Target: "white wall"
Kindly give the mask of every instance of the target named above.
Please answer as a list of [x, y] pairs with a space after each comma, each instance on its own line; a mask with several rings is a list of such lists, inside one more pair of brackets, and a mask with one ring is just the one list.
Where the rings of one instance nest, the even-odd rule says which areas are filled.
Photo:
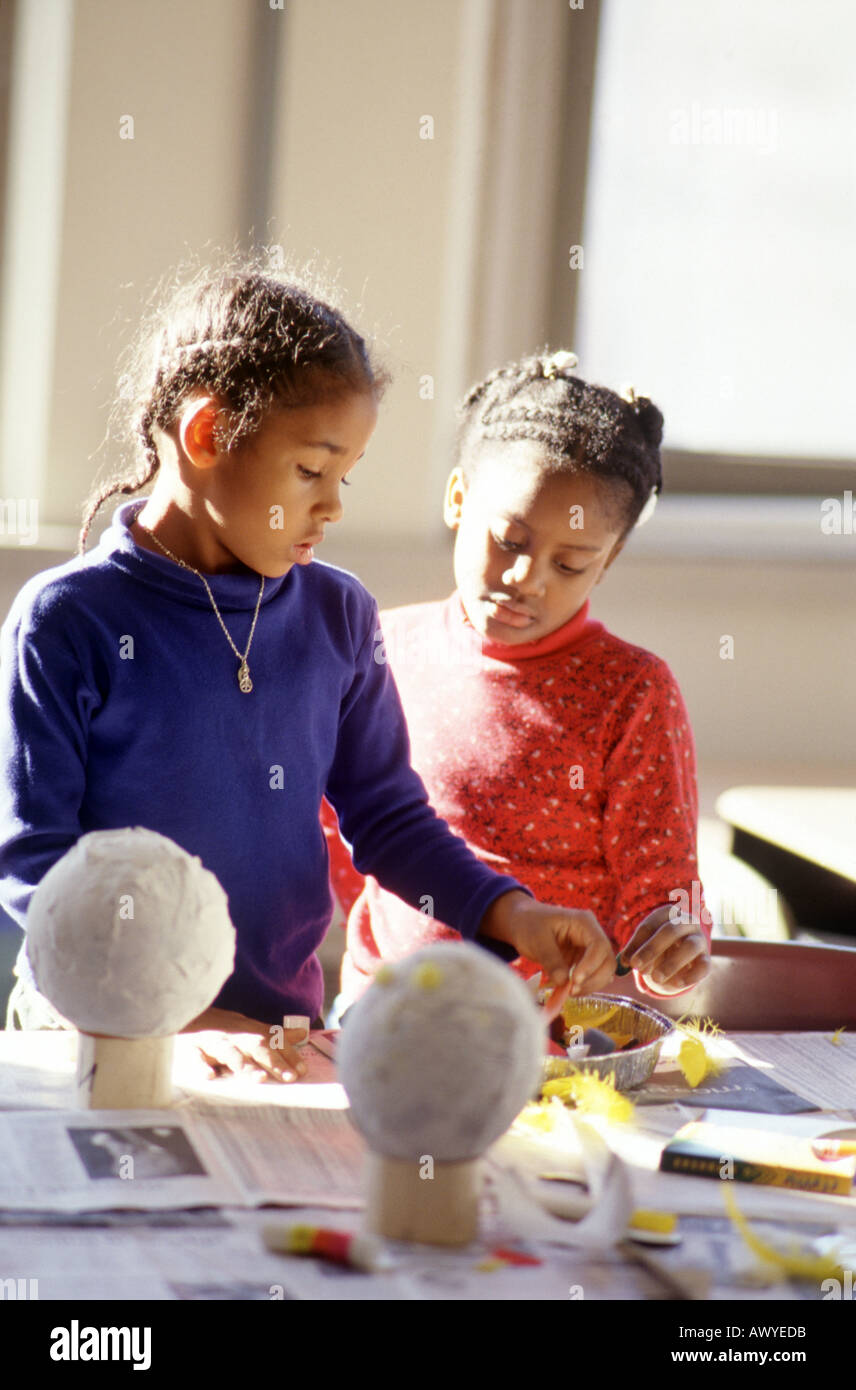
[[[279, 103], [271, 114], [274, 173], [268, 241], [333, 260], [352, 299], [365, 303], [364, 323], [378, 327], [397, 377], [369, 454], [355, 473], [346, 520], [325, 546], [322, 557], [356, 570], [386, 605], [446, 595], [452, 587], [450, 550], [441, 533], [440, 508], [443, 460], [432, 457], [449, 342], [448, 289], [457, 248], [449, 242], [450, 227], [461, 230], [457, 159], [478, 146], [467, 84], [482, 80], [501, 7], [512, 0], [434, 0], [431, 5], [388, 0], [290, 0], [286, 12], [270, 12], [270, 22], [285, 24]], [[132, 331], [141, 291], [183, 254], [245, 234], [249, 118], [256, 0], [87, 0], [75, 7], [54, 369], [49, 391], [50, 429], [42, 521], [63, 527], [64, 552], [0, 546], [0, 612], [29, 573], [69, 558], [82, 501], [97, 470], [113, 464], [113, 449], [101, 449], [118, 351]], [[665, 656], [685, 691], [707, 780], [757, 780], [765, 769], [782, 769], [782, 780], [854, 781], [853, 710], [855, 662], [853, 570], [776, 559], [760, 564], [705, 561], [702, 527], [697, 560], [621, 558], [597, 593], [595, 610], [613, 631]], [[435, 402], [419, 400], [418, 380], [423, 372], [437, 377]], [[734, 635], [735, 661], [719, 660], [719, 638]], [[434, 117], [434, 141], [419, 139], [420, 116]], [[119, 120], [134, 115], [134, 141], [119, 139]], [[107, 503], [94, 530], [103, 529], [116, 502]]]
[[[458, 0], [432, 0], [432, 4], [390, 4], [388, 0], [314, 0], [290, 6], [282, 102], [278, 116], [271, 239], [299, 252], [314, 248], [366, 309], [358, 320], [375, 333], [396, 377], [367, 457], [361, 464], [348, 497], [350, 527], [363, 535], [424, 534], [431, 501], [430, 457], [436, 405], [449, 364], [441, 360], [450, 200], [456, 150], [473, 135], [458, 90], [466, 4]], [[434, 400], [420, 399], [420, 377], [434, 377]], [[419, 137], [431, 129], [420, 117], [433, 120], [433, 139]]]
[[[116, 359], [140, 312], [140, 296], [189, 249], [199, 250], [206, 240], [229, 241], [237, 231], [244, 151], [244, 111], [248, 100], [250, 28], [245, 0], [219, 0], [177, 4], [170, 0], [88, 0], [74, 6], [71, 78], [65, 139], [65, 192], [61, 209], [59, 290], [50, 379], [46, 381], [49, 415], [46, 483], [39, 505], [44, 523], [74, 523], [97, 470], [113, 468], [116, 452], [99, 451], [114, 394]], [[120, 139], [120, 118], [133, 116], [133, 139]], [[38, 84], [39, 72], [14, 73], [14, 80]], [[37, 220], [44, 210], [33, 205], [27, 214]]]

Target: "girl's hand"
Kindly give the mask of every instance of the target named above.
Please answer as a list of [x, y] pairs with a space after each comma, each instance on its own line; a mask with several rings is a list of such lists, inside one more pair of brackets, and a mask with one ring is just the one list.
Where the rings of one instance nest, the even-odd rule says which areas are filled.
[[[286, 1029], [249, 1018], [237, 1012], [211, 1007], [185, 1027], [182, 1032], [217, 1031], [224, 1035], [221, 1040], [197, 1049], [210, 1069], [209, 1079], [217, 1079], [225, 1074], [252, 1073], [257, 1081], [271, 1080], [279, 1082], [293, 1081], [306, 1074], [306, 1065], [294, 1043], [306, 1037], [303, 1029]], [[258, 1035], [248, 1047], [245, 1041], [240, 1045], [228, 1036], [233, 1034]]]
[[586, 910], [565, 909], [536, 901], [518, 890], [510, 890], [491, 903], [480, 925], [479, 934], [507, 942], [523, 956], [538, 964], [553, 984], [562, 985], [571, 979], [569, 992], [574, 995], [596, 992], [605, 988], [614, 976], [615, 952], [593, 914]]
[[638, 972], [653, 991], [665, 994], [677, 993], [699, 983], [710, 970], [710, 950], [708, 941], [700, 925], [686, 914], [676, 912], [675, 904], [657, 907], [642, 921], [621, 953], [622, 961]]

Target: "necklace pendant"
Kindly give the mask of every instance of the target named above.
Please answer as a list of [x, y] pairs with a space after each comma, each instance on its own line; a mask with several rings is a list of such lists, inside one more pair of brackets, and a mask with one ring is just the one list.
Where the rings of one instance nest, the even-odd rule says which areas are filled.
[[244, 693], [250, 693], [253, 688], [253, 683], [250, 676], [249, 669], [246, 659], [243, 659], [239, 668], [238, 675], [238, 682], [240, 690]]

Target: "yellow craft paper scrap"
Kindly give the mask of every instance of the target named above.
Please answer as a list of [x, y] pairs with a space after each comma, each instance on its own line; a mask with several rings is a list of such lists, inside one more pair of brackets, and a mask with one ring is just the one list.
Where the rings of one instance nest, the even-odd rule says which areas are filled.
[[603, 1024], [615, 1015], [621, 1007], [617, 1004], [603, 1004], [570, 998], [564, 1004], [561, 1011], [564, 1022], [569, 1027], [577, 1025], [602, 1028]]

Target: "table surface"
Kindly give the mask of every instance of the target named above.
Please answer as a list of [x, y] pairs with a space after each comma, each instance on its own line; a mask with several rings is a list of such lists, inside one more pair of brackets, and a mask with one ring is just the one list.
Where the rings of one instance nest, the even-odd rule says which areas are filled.
[[811, 788], [747, 786], [732, 788], [720, 795], [716, 803], [717, 814], [733, 826], [851, 880], [856, 881], [856, 790], [843, 788]]
[[[0, 1209], [0, 1266], [23, 1268], [39, 1280], [39, 1297], [65, 1299], [450, 1299], [567, 1300], [569, 1287], [584, 1286], [586, 1299], [674, 1299], [680, 1293], [710, 1300], [819, 1298], [819, 1290], [758, 1279], [758, 1265], [726, 1219], [720, 1182], [658, 1171], [659, 1153], [671, 1132], [702, 1111], [675, 1105], [637, 1108], [634, 1124], [609, 1130], [608, 1143], [627, 1163], [635, 1207], [675, 1212], [681, 1218], [682, 1246], [672, 1251], [606, 1249], [595, 1252], [565, 1248], [510, 1231], [486, 1208], [479, 1241], [463, 1250], [438, 1251], [425, 1247], [396, 1247], [397, 1268], [389, 1274], [357, 1275], [313, 1260], [279, 1257], [264, 1250], [259, 1229], [275, 1213], [233, 1208], [179, 1215], [174, 1226], [140, 1223], [133, 1229], [90, 1229], [65, 1216], [59, 1226], [37, 1221], [23, 1228]], [[823, 1034], [752, 1034], [734, 1034], [716, 1044], [725, 1058], [758, 1067], [856, 1132], [856, 1036]], [[186, 1079], [199, 1036], [178, 1038], [176, 1076], [183, 1088], [183, 1102], [157, 1115], [162, 1126], [189, 1114], [228, 1123], [239, 1135], [243, 1105], [249, 1123], [259, 1104], [297, 1110], [343, 1111], [348, 1104], [330, 1059], [309, 1046], [307, 1080], [291, 1085], [259, 1085], [239, 1077], [223, 1083]], [[21, 1130], [29, 1119], [86, 1114], [74, 1109], [74, 1033], [0, 1033], [0, 1122], [13, 1117]], [[786, 1221], [790, 1231], [847, 1231], [856, 1246], [856, 1197], [832, 1197], [740, 1183], [735, 1186], [741, 1209], [752, 1221]], [[326, 1210], [319, 1187], [318, 1206], [292, 1207], [278, 1217], [353, 1230], [360, 1228], [359, 1200], [344, 1210]], [[498, 1265], [490, 1251], [518, 1235], [540, 1264], [525, 1269]], [[768, 1116], [773, 1129], [781, 1117]]]

